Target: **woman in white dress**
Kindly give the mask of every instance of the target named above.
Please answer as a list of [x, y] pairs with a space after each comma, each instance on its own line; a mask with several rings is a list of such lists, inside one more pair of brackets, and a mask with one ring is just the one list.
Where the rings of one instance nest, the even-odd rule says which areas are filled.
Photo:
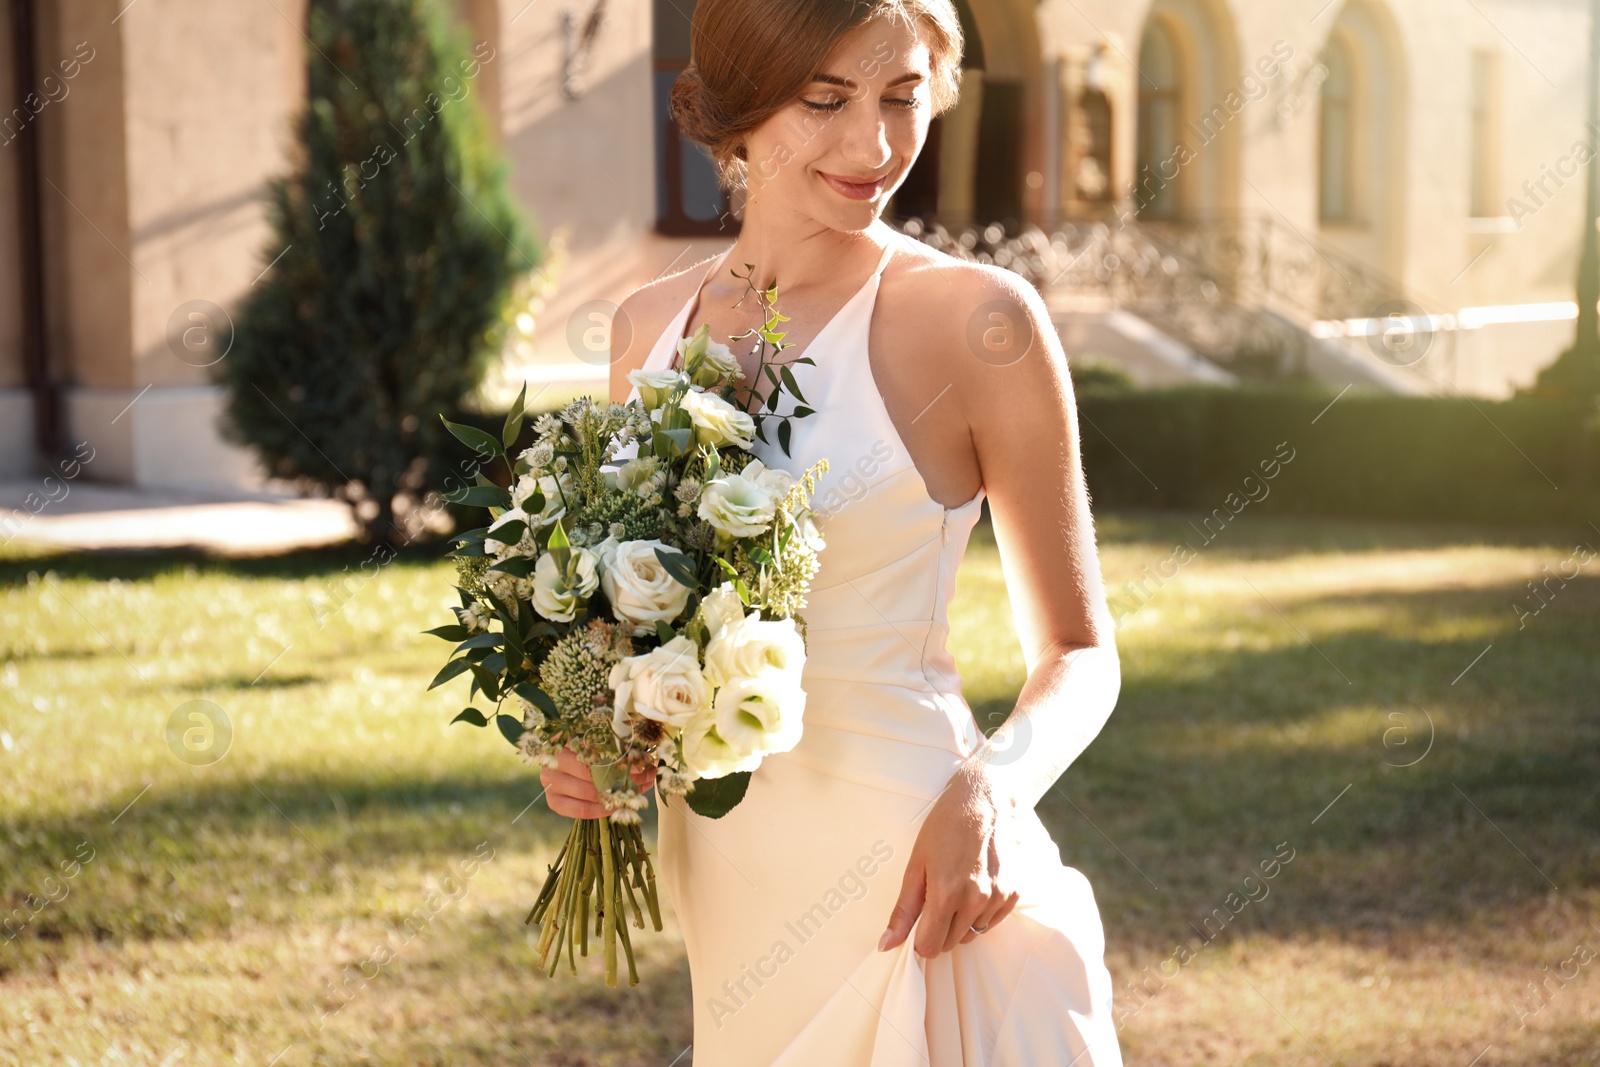
[[[759, 323], [761, 310], [736, 270], [764, 289], [775, 282], [788, 336], [776, 363], [812, 358], [791, 368], [814, 414], [793, 420], [788, 455], [770, 430], [755, 451], [768, 464], [799, 473], [824, 456], [831, 465], [812, 498], [825, 544], [807, 612], [804, 737], [792, 752], [767, 757], [732, 813], [711, 821], [674, 802], [660, 807], [659, 860], [664, 891], [682, 929], [691, 972], [696, 1067], [1059, 1067], [1121, 1064], [1098, 908], [1086, 878], [1064, 863], [1034, 808], [1103, 726], [1117, 699], [1121, 676], [1094, 541], [1066, 360], [1039, 295], [1013, 272], [956, 260], [900, 235], [879, 216], [924, 145], [930, 118], [954, 104], [962, 34], [951, 0], [700, 0], [692, 20], [692, 63], [673, 87], [673, 113], [685, 135], [708, 147], [728, 183], [745, 187], [739, 239], [713, 261], [658, 279], [627, 298], [613, 324], [612, 398], [631, 398], [630, 371], [666, 368], [702, 322], [720, 342]], [[955, 572], [986, 497], [1029, 675], [1009, 720], [987, 740], [977, 728], [945, 639]], [[542, 775], [552, 810], [575, 818], [602, 814], [584, 766], [570, 755]], [[758, 386], [753, 337], [733, 346], [750, 384]]]

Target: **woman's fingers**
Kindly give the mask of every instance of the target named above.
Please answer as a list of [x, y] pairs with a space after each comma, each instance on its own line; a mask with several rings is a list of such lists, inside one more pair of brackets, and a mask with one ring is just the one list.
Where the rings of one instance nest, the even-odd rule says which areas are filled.
[[1004, 918], [1015, 904], [1015, 900], [1002, 896], [992, 896], [976, 918], [971, 919], [958, 943], [965, 944], [978, 937], [980, 932], [990, 929]]
[[[591, 770], [570, 748], [562, 748], [557, 753], [558, 767], [540, 769], [540, 779], [553, 812], [572, 818], [600, 818], [610, 814], [611, 810], [602, 803], [598, 790], [593, 782]], [[642, 791], [652, 788], [656, 777], [656, 767], [632, 767], [630, 775], [636, 787]]]
[[923, 909], [926, 890], [925, 871], [914, 856], [903, 876], [900, 894], [891, 912], [887, 927], [880, 939], [879, 950], [886, 951], [901, 943], [913, 927]]

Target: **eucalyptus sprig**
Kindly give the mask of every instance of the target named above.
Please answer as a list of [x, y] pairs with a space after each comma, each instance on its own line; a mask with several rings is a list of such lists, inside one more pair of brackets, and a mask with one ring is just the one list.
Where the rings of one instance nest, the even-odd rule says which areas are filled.
[[[776, 282], [763, 290], [753, 282], [754, 265], [745, 263], [746, 272], [730, 271], [734, 277], [744, 280], [747, 290], [733, 306], [739, 307], [749, 295], [754, 294], [763, 313], [763, 324], [729, 338], [730, 342], [757, 336], [757, 367], [754, 381], [746, 391], [760, 396], [758, 385], [763, 375], [773, 388], [762, 398], [764, 409], [752, 413], [757, 438], [766, 443], [764, 421], [771, 417], [779, 422], [777, 433], [778, 442], [786, 456], [790, 454], [791, 419], [805, 417], [815, 413], [804, 396], [791, 370], [794, 364], [816, 365], [809, 355], [778, 364], [767, 361], [768, 345], [773, 356], [793, 345], [784, 341], [787, 332], [777, 329], [779, 323], [790, 321], [788, 317], [778, 312], [776, 305], [778, 286]], [[795, 409], [788, 415], [777, 414], [778, 399], [786, 390], [798, 401]]]

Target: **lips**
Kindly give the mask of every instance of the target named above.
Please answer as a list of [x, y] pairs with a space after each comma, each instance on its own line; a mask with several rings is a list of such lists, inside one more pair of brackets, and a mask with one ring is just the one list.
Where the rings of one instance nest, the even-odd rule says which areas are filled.
[[874, 199], [881, 191], [884, 185], [886, 176], [871, 180], [845, 178], [823, 172], [819, 172], [824, 181], [839, 194], [849, 199], [863, 201]]

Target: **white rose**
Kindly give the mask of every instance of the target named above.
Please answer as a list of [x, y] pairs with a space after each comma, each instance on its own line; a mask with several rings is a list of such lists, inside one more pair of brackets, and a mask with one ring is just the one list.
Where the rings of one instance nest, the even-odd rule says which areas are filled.
[[736, 752], [717, 732], [715, 710], [708, 709], [690, 720], [682, 732], [684, 770], [692, 777], [711, 779], [742, 771], [753, 771], [759, 766], [762, 754], [744, 755]]
[[743, 621], [746, 615], [745, 606], [730, 582], [725, 582], [702, 598], [700, 609], [703, 613], [710, 639], [716, 639], [727, 625]]
[[538, 559], [531, 577], [532, 588], [529, 599], [537, 612], [550, 621], [570, 622], [599, 585], [600, 560], [596, 553], [587, 548], [577, 547], [571, 549], [571, 563], [575, 571], [575, 584], [570, 586], [564, 580], [553, 553], [547, 552]]
[[687, 377], [682, 370], [668, 369], [652, 371], [637, 369], [627, 375], [628, 381], [637, 387], [640, 398], [647, 409], [656, 410], [666, 401], [672, 390], [679, 386]]
[[618, 618], [645, 625], [660, 621], [671, 622], [679, 616], [686, 606], [690, 590], [671, 576], [655, 554], [656, 548], [670, 548], [658, 539], [626, 541], [618, 543], [609, 537], [601, 546], [601, 585]]
[[717, 689], [713, 701], [717, 736], [739, 756], [763, 755], [791, 750], [801, 737], [805, 692], [789, 672], [773, 669], [752, 676], [736, 678]]
[[713, 686], [724, 686], [738, 679], [754, 677], [775, 669], [797, 686], [805, 663], [805, 645], [792, 618], [765, 620], [753, 613], [726, 626], [708, 642], [705, 652], [707, 678]]
[[[566, 514], [566, 500], [573, 491], [571, 474], [564, 473], [559, 475], [545, 475], [535, 479], [530, 475], [525, 475], [518, 481], [511, 494], [515, 510], [521, 512], [531, 528], [543, 528]], [[543, 490], [544, 502], [538, 513], [527, 514], [527, 506], [536, 490]]]
[[645, 654], [621, 659], [612, 669], [608, 681], [615, 693], [613, 727], [618, 736], [626, 736], [632, 731], [628, 720], [633, 716], [649, 719], [680, 729], [709, 706], [711, 691], [700, 668], [696, 644], [685, 636], [679, 635]]
[[696, 513], [718, 530], [736, 538], [761, 534], [769, 528], [775, 513], [777, 500], [793, 484], [793, 477], [784, 471], [766, 468], [759, 459], [752, 461], [739, 473], [724, 473], [704, 483]]
[[718, 447], [731, 444], [747, 450], [753, 446], [755, 426], [751, 415], [713, 393], [697, 390], [692, 390], [685, 394], [680, 402], [681, 409], [689, 415], [693, 425], [695, 439], [708, 447]]

